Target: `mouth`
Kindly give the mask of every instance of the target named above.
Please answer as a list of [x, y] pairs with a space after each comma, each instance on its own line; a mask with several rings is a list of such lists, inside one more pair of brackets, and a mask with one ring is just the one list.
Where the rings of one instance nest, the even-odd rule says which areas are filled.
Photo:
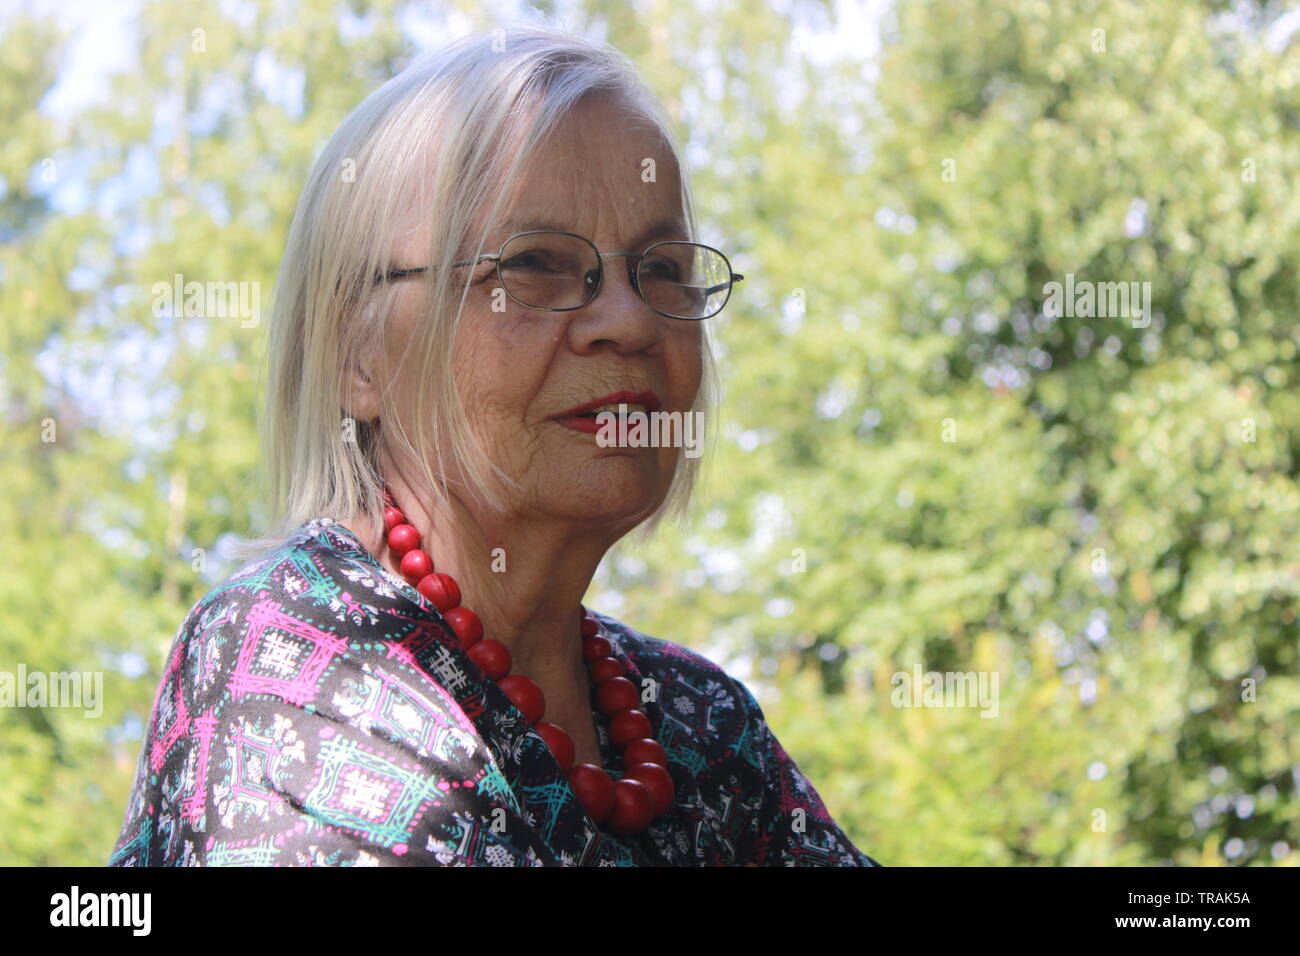
[[569, 410], [553, 418], [553, 420], [570, 429], [595, 435], [600, 427], [597, 416], [605, 411], [617, 415], [621, 412], [630, 413], [636, 411], [650, 413], [658, 410], [662, 405], [658, 397], [653, 391], [620, 391], [594, 400]]

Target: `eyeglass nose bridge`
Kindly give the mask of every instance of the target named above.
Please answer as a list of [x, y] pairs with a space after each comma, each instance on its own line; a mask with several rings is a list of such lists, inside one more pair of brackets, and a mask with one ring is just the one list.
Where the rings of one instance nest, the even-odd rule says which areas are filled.
[[[602, 253], [597, 251], [599, 269], [596, 273], [595, 285], [586, 301], [580, 308], [591, 304], [600, 293], [603, 286], [603, 279], [605, 274], [604, 259], [622, 257], [636, 260], [636, 263], [628, 263], [628, 271], [629, 283], [633, 290], [646, 305], [658, 314], [661, 314], [646, 299], [637, 279], [637, 274], [640, 260], [644, 258], [645, 253], [621, 252]], [[589, 281], [590, 272], [584, 277], [584, 281]]]

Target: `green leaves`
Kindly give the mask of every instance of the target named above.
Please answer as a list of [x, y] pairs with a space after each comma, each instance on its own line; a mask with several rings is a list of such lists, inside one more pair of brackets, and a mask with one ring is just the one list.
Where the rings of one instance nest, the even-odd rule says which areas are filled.
[[[749, 661], [779, 734], [861, 841], [886, 862], [1266, 862], [1297, 859], [1287, 821], [1295, 810], [1297, 526], [1294, 281], [1294, 124], [1288, 124], [1297, 45], [1273, 54], [1254, 33], [1238, 37], [1228, 57], [1203, 8], [1098, 4], [1085, 8], [974, 0], [936, 14], [929, 4], [896, 5], [876, 87], [838, 98], [806, 95], [786, 123], [768, 124], [752, 207], [783, 210], [776, 237], [771, 216], [729, 215], [723, 233], [754, 235], [755, 285], [731, 308], [724, 331], [729, 440], [711, 464], [727, 489], [702, 502], [732, 518], [716, 531], [694, 532], [698, 552], [743, 555], [747, 585], [724, 599], [694, 596], [673, 540], [649, 564], [680, 587], [676, 601], [634, 605], [627, 617], [671, 637], [682, 615], [720, 614], [738, 667]], [[977, 670], [976, 647], [985, 637], [997, 644], [1003, 715], [987, 721], [967, 711], [897, 709], [889, 703], [888, 676], [917, 662], [936, 670]], [[1070, 274], [1092, 283], [1150, 282], [1151, 316], [1045, 316], [1045, 284]], [[750, 515], [775, 490], [787, 520], [775, 537]], [[807, 310], [793, 335], [781, 334], [781, 303], [798, 287]], [[792, 154], [806, 174], [794, 205], [782, 159]], [[806, 556], [806, 572], [785, 571], [795, 550]], [[841, 137], [825, 142], [806, 133], [834, 127]], [[847, 159], [871, 155], [862, 173]]]
[[[868, 37], [814, 53], [803, 37], [828, 14], [826, 5], [737, 3], [586, 6], [576, 18], [631, 55], [682, 125], [705, 229], [747, 277], [716, 324], [725, 393], [692, 527], [613, 554], [596, 579], [590, 603], [641, 630], [708, 652], [754, 688], [777, 734], [858, 844], [886, 864], [1294, 863], [1297, 771], [1300, 390], [1296, 386], [1300, 152], [1296, 129], [1300, 44], [1269, 39], [1270, 7], [1248, 8], [1260, 22], [1234, 27], [1209, 4], [1049, 4], [1020, 0], [897, 3], [886, 15], [878, 58]], [[0, 709], [0, 860], [102, 864], [116, 835], [164, 650], [191, 603], [232, 567], [219, 542], [252, 527], [261, 328], [218, 317], [171, 320], [152, 314], [150, 287], [173, 278], [258, 283], [265, 317], [290, 215], [317, 148], [363, 95], [419, 51], [411, 31], [450, 37], [448, 23], [420, 21], [418, 4], [281, 4], [262, 0], [237, 18], [222, 5], [149, 4], [131, 35], [139, 68], [105, 81], [111, 96], [62, 125], [38, 108], [59, 73], [62, 38], [37, 21], [15, 21], [0, 38], [0, 119], [11, 134], [0, 149], [0, 389], [7, 420], [0, 460], [0, 540], [20, 561], [4, 578], [0, 668], [103, 670], [105, 716]], [[893, 706], [892, 676], [913, 668], [999, 675], [998, 717], [970, 708]], [[1047, 283], [1150, 282], [1151, 315], [1046, 316]], [[90, 199], [83, 212], [55, 199], [73, 186]]]

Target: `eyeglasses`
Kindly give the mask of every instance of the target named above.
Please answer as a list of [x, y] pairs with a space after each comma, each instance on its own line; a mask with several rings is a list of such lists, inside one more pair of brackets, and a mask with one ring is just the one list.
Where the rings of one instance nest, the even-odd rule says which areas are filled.
[[[489, 261], [495, 262], [498, 282], [512, 300], [532, 310], [564, 312], [579, 309], [590, 303], [601, 290], [604, 273], [603, 258], [622, 257], [635, 261], [628, 264], [630, 283], [645, 303], [657, 313], [672, 318], [696, 321], [714, 316], [727, 304], [733, 285], [745, 276], [733, 273], [724, 254], [709, 246], [693, 242], [669, 241], [654, 243], [641, 253], [600, 253], [591, 241], [572, 233], [536, 230], [518, 234], [506, 240], [498, 253], [453, 263], [454, 268]], [[430, 266], [391, 270], [381, 278], [391, 281], [429, 271]]]

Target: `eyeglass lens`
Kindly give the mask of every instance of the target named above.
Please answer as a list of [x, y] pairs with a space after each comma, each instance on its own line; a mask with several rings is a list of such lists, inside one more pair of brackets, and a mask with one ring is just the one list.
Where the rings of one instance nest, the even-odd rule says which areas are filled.
[[[594, 247], [579, 237], [558, 233], [535, 233], [512, 238], [502, 250], [498, 274], [509, 295], [525, 306], [542, 309], [576, 309], [586, 304], [591, 298], [601, 265]], [[656, 244], [649, 254], [637, 260], [636, 281], [644, 300], [655, 310], [676, 318], [701, 319], [717, 313], [726, 302], [731, 285], [729, 264], [721, 254], [706, 246], [682, 241]]]

